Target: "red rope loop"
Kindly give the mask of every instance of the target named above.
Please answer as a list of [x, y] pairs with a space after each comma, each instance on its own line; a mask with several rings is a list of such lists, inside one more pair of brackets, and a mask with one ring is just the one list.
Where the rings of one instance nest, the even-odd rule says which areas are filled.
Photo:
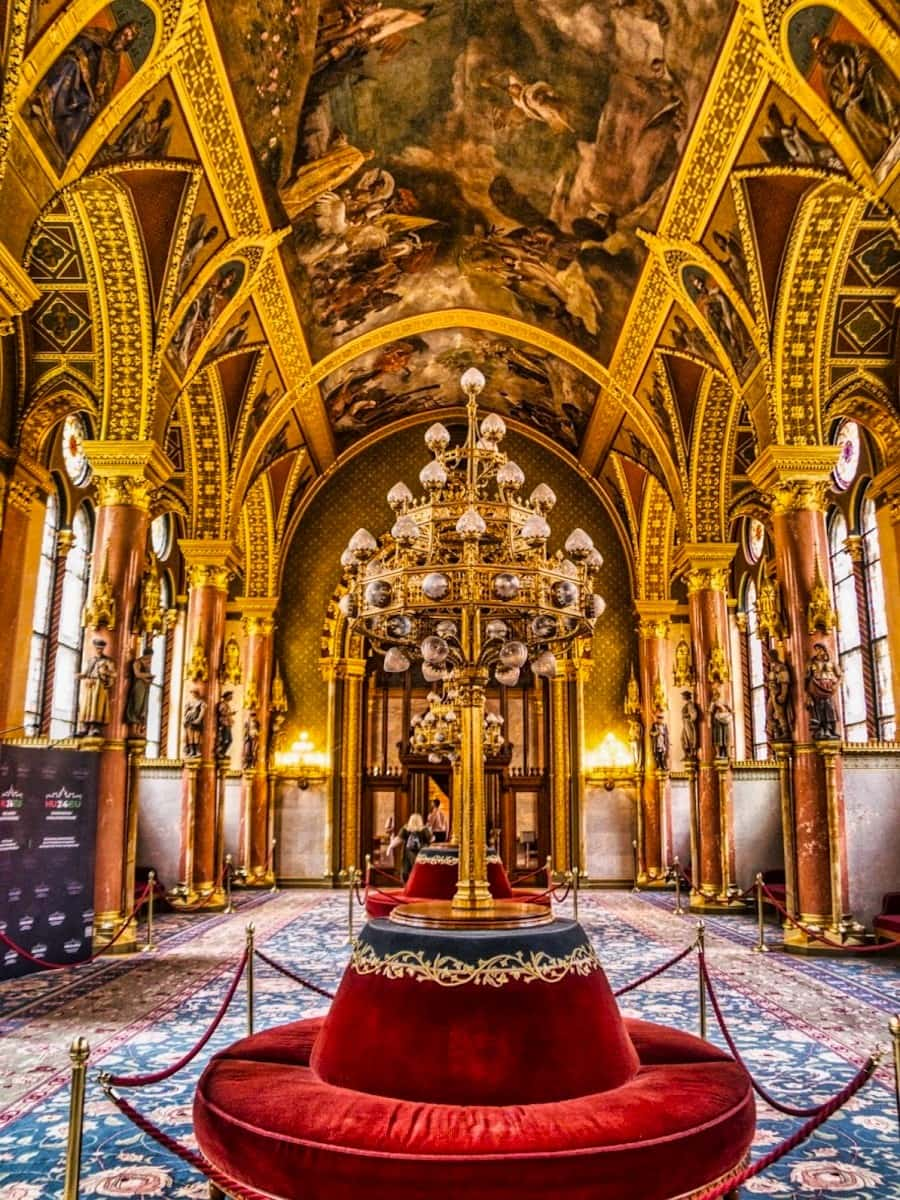
[[655, 969], [613, 992], [614, 997], [621, 996], [637, 988], [645, 983], [662, 974], [692, 953], [695, 945], [691, 944], [671, 959]]
[[700, 952], [700, 968], [709, 997], [720, 1029], [732, 1056], [745, 1071], [750, 1079], [754, 1090], [766, 1104], [785, 1115], [800, 1118], [814, 1117], [828, 1105], [830, 1101], [806, 1108], [798, 1108], [778, 1101], [754, 1079], [738, 1049], [726, 1025], [723, 1013], [712, 980], [708, 967], [705, 954]]
[[218, 879], [209, 890], [198, 894], [196, 898], [192, 901], [178, 904], [177, 912], [191, 911], [199, 907], [210, 899], [214, 895], [216, 891], [223, 884], [230, 865], [226, 863], [223, 867]]
[[854, 1078], [834, 1097], [819, 1110], [818, 1114], [803, 1125], [792, 1135], [781, 1142], [763, 1157], [739, 1171], [730, 1175], [710, 1189], [694, 1196], [691, 1200], [718, 1200], [736, 1190], [748, 1180], [758, 1175], [805, 1141], [835, 1112], [842, 1107], [858, 1092], [871, 1076], [876, 1066], [876, 1060], [870, 1057]]
[[104, 1089], [109, 1099], [127, 1119], [166, 1149], [209, 1179], [220, 1189], [236, 1200], [271, 1200], [271, 1195], [258, 1192], [233, 1180], [226, 1174], [214, 1166], [205, 1156], [182, 1145], [141, 1114], [122, 1098], [117, 1096], [105, 1084]]
[[572, 884], [570, 880], [565, 883], [565, 888], [561, 896], [558, 893], [558, 887], [550, 887], [543, 895], [549, 895], [557, 903], [561, 904], [566, 901], [572, 889]]
[[260, 950], [256, 950], [256, 955], [261, 961], [288, 978], [326, 998], [333, 999], [334, 993], [315, 984], [295, 973], [269, 957]]
[[828, 947], [846, 952], [859, 953], [870, 953], [897, 950], [897, 943], [890, 941], [879, 944], [855, 945], [846, 944], [834, 941], [819, 931], [814, 930], [802, 924], [789, 914], [787, 910], [772, 893], [764, 881], [762, 887], [768, 899], [782, 916], [791, 924], [811, 939], [823, 943]]
[[15, 942], [4, 932], [0, 930], [0, 940], [16, 953], [22, 959], [47, 970], [62, 970], [91, 964], [112, 948], [121, 938], [137, 915], [149, 896], [151, 888], [148, 883], [130, 913], [105, 945], [91, 954], [88, 958], [77, 962], [61, 963], [46, 960], [33, 955]]
[[101, 1078], [103, 1083], [120, 1087], [142, 1087], [161, 1082], [175, 1075], [192, 1061], [208, 1042], [222, 1021], [233, 999], [247, 964], [249, 951], [245, 948], [237, 969], [219, 1008], [211, 1023], [193, 1048], [174, 1064], [157, 1072], [136, 1076], [119, 1076], [104, 1074]]

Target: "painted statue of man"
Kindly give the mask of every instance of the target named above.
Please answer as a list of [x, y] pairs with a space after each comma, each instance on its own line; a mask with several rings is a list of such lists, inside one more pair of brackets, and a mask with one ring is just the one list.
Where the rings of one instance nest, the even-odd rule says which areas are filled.
[[125, 716], [126, 723], [143, 729], [146, 724], [150, 690], [154, 677], [150, 669], [153, 654], [145, 652], [134, 659], [131, 664], [131, 679], [126, 703]]
[[98, 736], [111, 719], [111, 693], [115, 682], [116, 668], [114, 660], [104, 652], [107, 644], [104, 638], [93, 638], [94, 655], [83, 672], [79, 675], [80, 683], [78, 717], [81, 736]]
[[814, 645], [806, 670], [805, 688], [807, 695], [807, 708], [810, 714], [810, 730], [814, 739], [825, 740], [839, 739], [836, 699], [841, 677], [840, 669], [834, 664], [824, 643], [819, 642]]
[[683, 703], [681, 712], [682, 722], [681, 738], [684, 761], [692, 761], [696, 757], [698, 745], [698, 730], [699, 710], [692, 691], [686, 690], [682, 694]]
[[216, 706], [216, 737], [215, 752], [218, 759], [228, 758], [233, 740], [232, 728], [235, 712], [231, 702], [233, 691], [229, 689], [223, 692]]
[[650, 737], [655, 766], [657, 770], [665, 771], [669, 769], [669, 732], [662, 709], [657, 709], [654, 714], [654, 719], [650, 728]]
[[184, 758], [199, 758], [201, 751], [201, 742], [207, 708], [207, 704], [200, 690], [195, 687], [191, 689], [190, 696], [184, 706], [183, 713], [184, 747]]
[[628, 717], [628, 738], [636, 770], [641, 771], [644, 765], [644, 728], [640, 715], [635, 713]]
[[247, 710], [244, 722], [242, 756], [242, 766], [244, 770], [252, 770], [256, 767], [259, 753], [260, 725], [256, 708], [253, 707]]
[[721, 685], [716, 685], [713, 690], [709, 710], [713, 746], [715, 757], [721, 759], [728, 759], [730, 750], [732, 709], [723, 696]]
[[781, 657], [776, 647], [769, 651], [769, 663], [766, 678], [766, 720], [767, 731], [773, 742], [782, 742], [791, 740], [793, 721], [792, 682], [790, 667]]

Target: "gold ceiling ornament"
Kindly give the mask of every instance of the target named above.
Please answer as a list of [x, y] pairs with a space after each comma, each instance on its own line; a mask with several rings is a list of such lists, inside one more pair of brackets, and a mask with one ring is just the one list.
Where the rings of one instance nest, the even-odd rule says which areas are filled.
[[839, 617], [832, 605], [831, 594], [823, 575], [818, 549], [815, 556], [815, 571], [807, 613], [809, 634], [813, 635], [819, 632], [827, 634], [839, 630]]
[[763, 642], [769, 637], [779, 642], [784, 639], [786, 632], [780, 586], [777, 580], [764, 579], [760, 586], [755, 606], [758, 636]]
[[94, 584], [90, 601], [83, 609], [82, 624], [84, 628], [97, 628], [104, 627], [111, 631], [115, 629], [116, 619], [116, 605], [109, 575], [109, 548], [107, 543], [104, 554], [103, 568], [99, 577]]
[[184, 677], [186, 681], [203, 682], [207, 681], [209, 677], [209, 670], [207, 657], [202, 642], [198, 639], [195, 643], [190, 658], [185, 666]]
[[557, 656], [567, 654], [576, 638], [589, 638], [606, 603], [594, 593], [594, 581], [603, 560], [587, 533], [576, 528], [565, 541], [565, 552], [547, 553], [551, 530], [546, 518], [557, 500], [549, 486], [540, 483], [525, 501], [520, 495], [525, 482], [523, 470], [499, 448], [507, 427], [495, 412], [478, 421], [477, 400], [486, 380], [472, 367], [460, 379], [467, 402], [466, 442], [452, 447], [450, 432], [440, 422], [429, 427], [424, 440], [433, 457], [418, 475], [425, 495], [417, 499], [404, 482], [396, 484], [386, 497], [396, 516], [390, 534], [377, 541], [365, 528], [356, 531], [341, 557], [348, 587], [338, 604], [354, 630], [383, 655], [385, 672], [403, 674], [419, 659], [426, 682], [437, 684], [451, 677], [458, 694], [461, 802], [459, 880], [452, 907], [454, 918], [486, 916], [494, 907], [486, 876], [486, 812], [483, 763], [484, 690], [490, 676], [507, 688], [516, 685], [526, 664], [536, 676], [549, 679], [557, 675]]

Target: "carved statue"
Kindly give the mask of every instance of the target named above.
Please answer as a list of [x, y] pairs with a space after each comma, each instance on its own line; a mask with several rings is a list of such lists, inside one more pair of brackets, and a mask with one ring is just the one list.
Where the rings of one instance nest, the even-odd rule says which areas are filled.
[[230, 637], [225, 643], [221, 676], [225, 680], [232, 684], [240, 684], [242, 679], [240, 645], [234, 637]]
[[778, 650], [774, 648], [769, 651], [769, 664], [766, 679], [766, 731], [773, 742], [791, 741], [794, 715], [792, 696], [792, 680], [790, 668], [780, 655]]
[[638, 713], [632, 713], [628, 719], [628, 738], [632, 753], [636, 770], [641, 771], [644, 766], [644, 734], [643, 723]]
[[683, 637], [678, 643], [675, 649], [673, 676], [675, 686], [682, 688], [690, 686], [693, 682], [694, 675], [689, 644]]
[[231, 704], [232, 690], [228, 689], [223, 692], [216, 706], [216, 733], [215, 754], [218, 759], [228, 758], [233, 739], [232, 727], [235, 714], [235, 710]]
[[684, 760], [689, 761], [695, 759], [698, 746], [698, 734], [697, 723], [699, 719], [699, 710], [692, 691], [688, 690], [682, 692], [683, 703], [681, 712], [682, 722], [681, 740]]
[[127, 724], [138, 727], [143, 730], [146, 724], [150, 689], [154, 677], [150, 669], [152, 658], [152, 652], [145, 652], [134, 659], [131, 664], [131, 678], [126, 703], [124, 718]]
[[184, 746], [184, 758], [190, 758], [200, 757], [201, 749], [200, 744], [204, 727], [207, 705], [199, 688], [190, 689], [190, 697], [184, 705], [183, 714]]
[[114, 660], [105, 653], [106, 641], [102, 638], [93, 638], [94, 656], [87, 665], [86, 670], [79, 674], [80, 684], [78, 713], [79, 727], [79, 736], [99, 736], [103, 727], [107, 725], [111, 718], [111, 693], [115, 682], [116, 668]]
[[208, 680], [209, 674], [208, 663], [204, 648], [201, 642], [197, 640], [194, 645], [190, 659], [185, 668], [185, 680], [204, 681]]
[[149, 556], [147, 567], [142, 577], [140, 614], [138, 623], [141, 631], [146, 634], [154, 635], [162, 632], [165, 624], [165, 615], [162, 605], [162, 588], [156, 556], [151, 552]]
[[655, 768], [663, 772], [669, 769], [669, 733], [664, 712], [661, 708], [657, 708], [654, 713], [654, 719], [650, 728], [650, 736]]
[[807, 695], [806, 706], [810, 713], [810, 728], [813, 738], [821, 740], [834, 740], [839, 738], [836, 698], [841, 678], [841, 671], [833, 662], [825, 644], [819, 642], [814, 645], [806, 670], [805, 687]]
[[830, 590], [824, 578], [818, 553], [816, 553], [815, 562], [815, 572], [808, 607], [808, 631], [810, 635], [820, 632], [829, 633], [838, 628], [838, 616], [832, 605]]
[[256, 767], [259, 753], [260, 731], [260, 725], [256, 708], [247, 709], [245, 716], [243, 733], [242, 764], [243, 770], [252, 770]]
[[82, 618], [82, 627], [104, 627], [110, 630], [114, 630], [116, 621], [116, 605], [109, 574], [109, 551], [107, 545], [103, 568], [99, 578], [93, 584], [91, 600], [89, 604], [84, 607]]
[[716, 758], [725, 759], [729, 758], [731, 739], [732, 709], [724, 698], [721, 686], [713, 686], [709, 708], [709, 715], [714, 753]]

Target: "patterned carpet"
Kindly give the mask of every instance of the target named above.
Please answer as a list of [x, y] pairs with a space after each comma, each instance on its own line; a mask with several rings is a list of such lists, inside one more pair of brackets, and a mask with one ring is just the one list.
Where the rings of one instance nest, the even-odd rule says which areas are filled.
[[[107, 960], [72, 971], [44, 973], [0, 987], [0, 1200], [57, 1200], [62, 1190], [67, 1109], [68, 1047], [74, 1035], [86, 1035], [92, 1050], [86, 1113], [81, 1194], [86, 1197], [206, 1197], [206, 1183], [121, 1118], [96, 1085], [96, 1068], [141, 1073], [168, 1065], [193, 1044], [219, 1004], [243, 947], [245, 923], [252, 919], [265, 952], [323, 986], [334, 989], [346, 962], [346, 894], [296, 891], [242, 898], [236, 916], [163, 916], [158, 923], [160, 949], [154, 954]], [[749, 953], [756, 932], [752, 917], [732, 916], [707, 921], [709, 959], [730, 1026], [749, 1065], [775, 1096], [803, 1106], [825, 1099], [845, 1084], [877, 1042], [888, 1045], [887, 1018], [900, 1009], [900, 966], [896, 958], [825, 960]], [[900, 1142], [889, 1054], [875, 1079], [808, 1143], [746, 1186], [742, 1194], [823, 1200], [900, 1200]], [[695, 920], [673, 916], [671, 896], [606, 892], [582, 894], [580, 915], [616, 988], [669, 958], [693, 938]], [[246, 1014], [242, 987], [229, 1014], [201, 1057], [174, 1080], [128, 1096], [152, 1119], [191, 1145], [191, 1094], [208, 1055], [245, 1033]], [[699, 1020], [695, 960], [691, 958], [623, 999], [623, 1012], [695, 1031]], [[257, 1028], [323, 1012], [328, 1003], [261, 965], [257, 971]], [[799, 1124], [761, 1105], [754, 1157], [764, 1152]]]

